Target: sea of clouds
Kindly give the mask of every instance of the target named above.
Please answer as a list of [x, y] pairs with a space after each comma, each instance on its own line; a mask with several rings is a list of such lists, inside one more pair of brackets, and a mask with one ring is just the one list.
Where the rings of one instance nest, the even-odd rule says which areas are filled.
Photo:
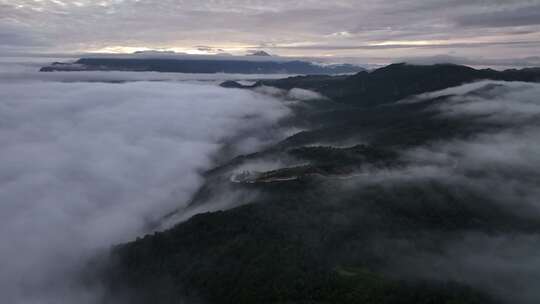
[[[4, 60], [0, 81], [0, 240], [0, 259], [2, 263], [0, 274], [0, 293], [3, 303], [93, 303], [99, 295], [96, 291], [82, 288], [76, 279], [81, 269], [90, 258], [117, 243], [128, 241], [147, 232], [169, 212], [180, 210], [203, 182], [202, 173], [215, 165], [216, 155], [228, 143], [229, 148], [243, 153], [258, 149], [283, 135], [278, 123], [291, 112], [281, 101], [271, 96], [245, 90], [227, 89], [183, 75], [139, 74], [135, 73], [81, 72], [52, 74], [36, 73], [37, 63], [21, 64]], [[221, 75], [213, 75], [210, 80], [217, 80]], [[222, 204], [217, 208], [228, 208]]]

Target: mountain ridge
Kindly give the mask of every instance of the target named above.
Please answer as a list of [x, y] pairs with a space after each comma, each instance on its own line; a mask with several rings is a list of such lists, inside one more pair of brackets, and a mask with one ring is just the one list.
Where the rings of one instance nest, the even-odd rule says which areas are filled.
[[[196, 58], [192, 59], [172, 58], [145, 58], [129, 57], [131, 58], [84, 57], [77, 60], [73, 63], [66, 63], [56, 62], [50, 65], [41, 68], [40, 72], [77, 71], [124, 71], [147, 72], [190, 73], [200, 74], [219, 73], [246, 74], [334, 74], [355, 73], [365, 69], [355, 65], [347, 64], [320, 65], [308, 61], [294, 60], [284, 60], [270, 56], [259, 56], [247, 56], [247, 58], [223, 59], [206, 59]], [[254, 60], [250, 58], [255, 58], [261, 60]]]
[[540, 68], [526, 68], [518, 70], [514, 69], [499, 71], [488, 69], [478, 70], [467, 66], [451, 64], [423, 65], [412, 65], [404, 63], [397, 63], [371, 71], [363, 71], [350, 76], [299, 76], [275, 80], [261, 80], [250, 86], [243, 86], [230, 81], [222, 83], [222, 87], [251, 88], [265, 86], [269, 86], [287, 90], [299, 88], [315, 91], [337, 102], [353, 105], [376, 105], [386, 103], [405, 98], [409, 96], [427, 92], [436, 91], [479, 80], [517, 81], [532, 82], [540, 82]]

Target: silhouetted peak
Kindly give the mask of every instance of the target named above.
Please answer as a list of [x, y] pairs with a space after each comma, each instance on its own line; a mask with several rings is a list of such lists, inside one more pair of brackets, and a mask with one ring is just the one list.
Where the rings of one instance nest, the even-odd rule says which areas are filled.
[[254, 51], [247, 55], [250, 56], [272, 56], [272, 55], [264, 51], [260, 50], [258, 51]]

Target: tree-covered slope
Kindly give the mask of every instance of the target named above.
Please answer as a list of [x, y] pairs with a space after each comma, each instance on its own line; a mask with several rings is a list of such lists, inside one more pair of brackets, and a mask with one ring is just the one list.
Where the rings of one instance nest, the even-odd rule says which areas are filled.
[[[527, 138], [522, 131], [538, 130], [537, 113], [527, 102], [534, 102], [535, 86], [511, 83], [490, 83], [466, 90], [460, 88], [444, 94], [427, 95], [408, 102], [397, 102], [408, 95], [441, 89], [478, 79], [488, 74], [499, 80], [537, 80], [535, 71], [481, 71], [455, 66], [413, 67], [395, 64], [382, 70], [350, 77], [329, 78], [321, 76], [262, 82], [254, 86], [273, 85], [283, 89], [303, 88], [312, 89], [346, 103], [362, 96], [363, 103], [371, 106], [345, 105], [329, 100], [320, 103], [307, 101], [296, 109], [296, 124], [306, 129], [263, 151], [234, 158], [207, 172], [205, 183], [189, 204], [194, 209], [233, 198], [239, 206], [230, 210], [200, 214], [169, 229], [115, 247], [102, 275], [108, 301], [126, 300], [132, 303], [309, 303], [505, 303], [513, 297], [520, 303], [528, 303], [508, 284], [491, 279], [501, 275], [529, 285], [510, 273], [515, 264], [504, 264], [505, 260], [520, 256], [510, 248], [500, 248], [504, 242], [525, 246], [520, 240], [533, 238], [540, 233], [540, 217], [529, 203], [534, 177], [540, 173], [505, 152], [516, 146], [533, 166], [538, 160], [526, 146]], [[489, 261], [496, 260], [503, 265], [491, 264], [484, 268], [483, 259]], [[352, 93], [338, 95], [347, 83]], [[382, 96], [375, 94], [391, 87], [397, 88]], [[471, 268], [463, 267], [472, 260], [477, 262]], [[511, 138], [524, 139], [515, 144]]]

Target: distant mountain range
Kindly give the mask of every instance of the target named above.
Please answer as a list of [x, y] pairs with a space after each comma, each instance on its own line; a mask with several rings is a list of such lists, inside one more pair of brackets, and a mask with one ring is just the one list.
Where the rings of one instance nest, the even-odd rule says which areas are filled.
[[123, 58], [118, 58], [114, 57], [82, 58], [72, 63], [55, 62], [40, 69], [41, 72], [68, 71], [134, 71], [180, 73], [223, 73], [246, 74], [301, 74], [305, 75], [322, 74], [350, 74], [366, 70], [359, 66], [348, 64], [338, 64], [322, 65], [308, 61], [296, 60], [285, 60], [281, 58], [271, 56], [266, 53], [256, 53], [245, 58], [234, 57], [228, 58], [224, 56], [217, 58], [211, 58], [205, 59], [201, 56], [194, 58], [185, 58], [172, 56], [161, 58], [137, 58], [136, 56]]

